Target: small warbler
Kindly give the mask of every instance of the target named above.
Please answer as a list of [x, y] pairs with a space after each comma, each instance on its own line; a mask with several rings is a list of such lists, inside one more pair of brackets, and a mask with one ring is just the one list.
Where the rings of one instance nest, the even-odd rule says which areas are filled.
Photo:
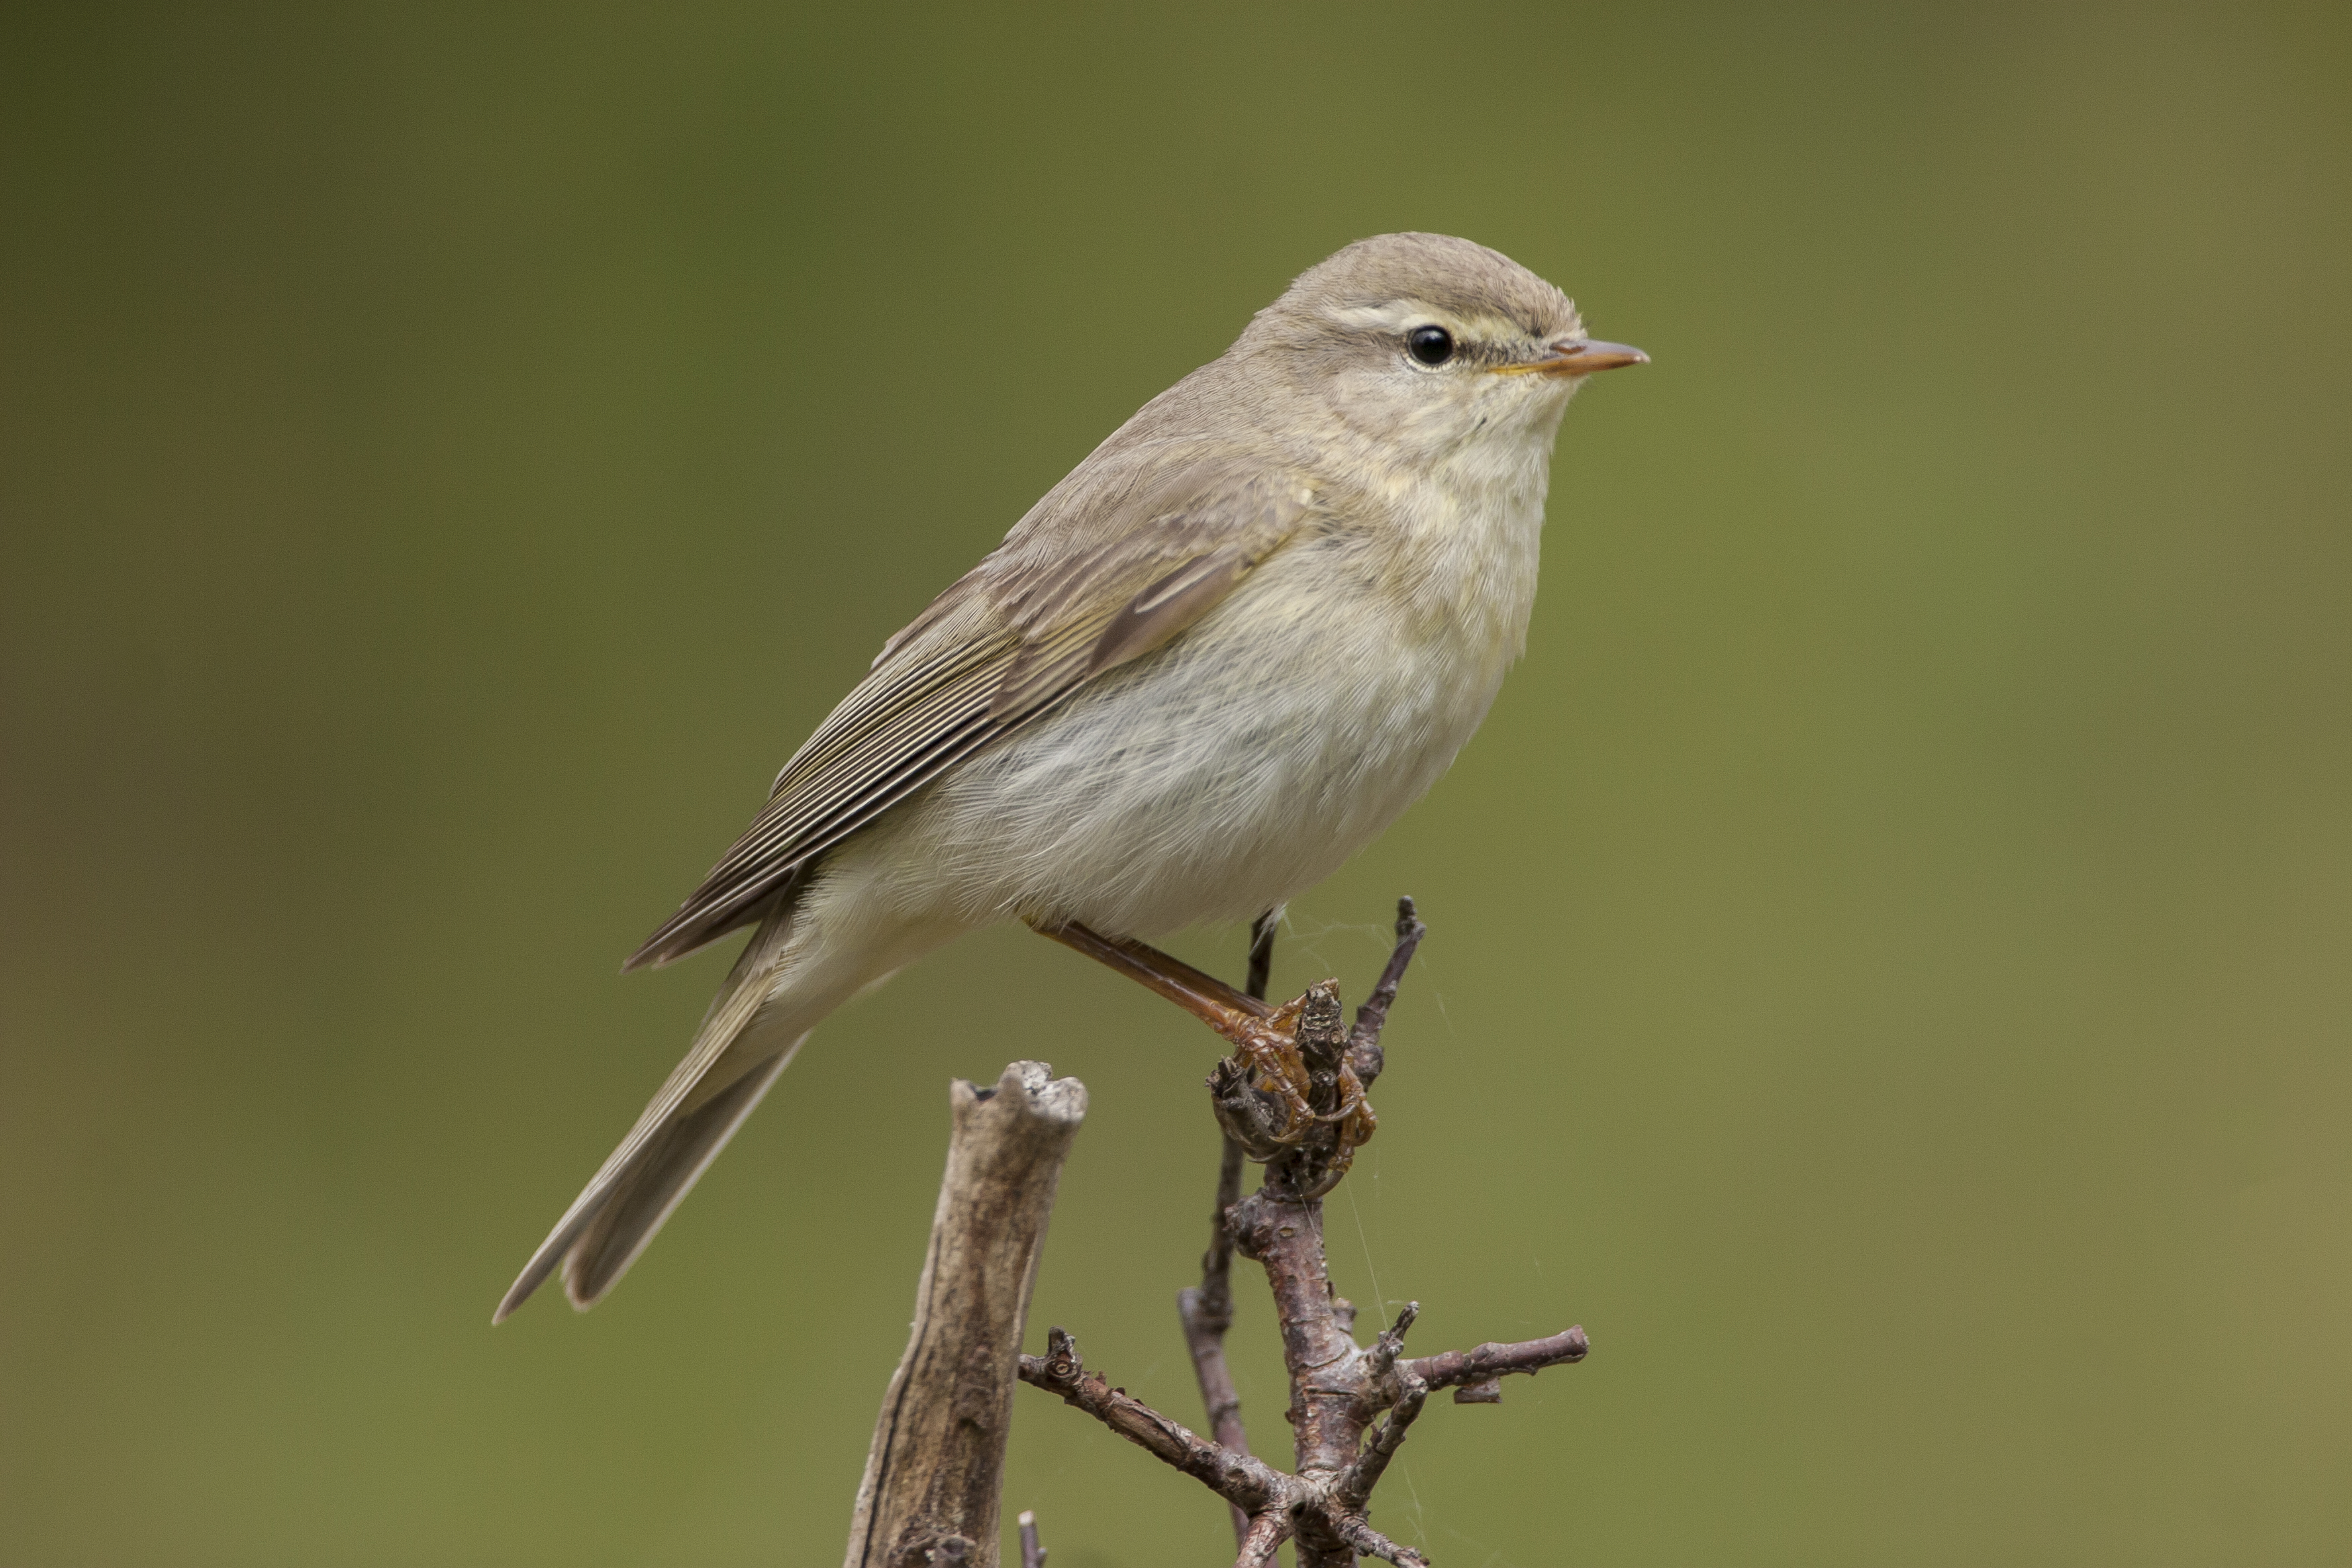
[[742, 927], [756, 928], [682, 1060], [498, 1306], [502, 1321], [560, 1266], [570, 1300], [583, 1310], [611, 1289], [826, 1014], [958, 933], [1011, 918], [1132, 937], [1261, 914], [1330, 873], [1431, 787], [1482, 720], [1523, 643], [1532, 606], [1549, 461], [1561, 412], [1586, 374], [1646, 362], [1641, 351], [1590, 339], [1566, 294], [1498, 253], [1460, 238], [1407, 232], [1359, 241], [1310, 268], [1253, 320], [1228, 351], [1146, 405], [1037, 503], [993, 552], [886, 644], [867, 674], [785, 765], [749, 830], [625, 967], [665, 964]]

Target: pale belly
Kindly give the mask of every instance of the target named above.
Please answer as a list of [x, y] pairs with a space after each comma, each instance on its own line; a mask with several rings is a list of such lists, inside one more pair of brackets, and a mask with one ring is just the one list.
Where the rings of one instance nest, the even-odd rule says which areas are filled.
[[1197, 923], [1248, 919], [1320, 881], [1433, 785], [1485, 716], [1523, 634], [1532, 580], [1517, 599], [1416, 634], [1364, 604], [1343, 615], [1326, 573], [1312, 600], [1303, 591], [1318, 574], [1294, 569], [1236, 595], [1161, 653], [1106, 679], [1057, 713], [988, 751], [859, 838], [838, 868], [902, 919], [975, 924], [1013, 917], [1079, 921], [1113, 934], [1150, 935]]

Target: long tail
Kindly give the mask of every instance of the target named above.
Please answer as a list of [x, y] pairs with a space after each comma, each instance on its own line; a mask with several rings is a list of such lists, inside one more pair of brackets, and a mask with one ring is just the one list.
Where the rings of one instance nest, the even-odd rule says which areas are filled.
[[567, 1296], [583, 1311], [615, 1284], [790, 1061], [810, 1027], [831, 1007], [832, 996], [808, 998], [814, 1006], [768, 1006], [795, 921], [793, 889], [786, 888], [767, 913], [707, 1014], [691, 1047], [629, 1132], [543, 1241], [499, 1303], [492, 1321], [503, 1321], [561, 1266]]

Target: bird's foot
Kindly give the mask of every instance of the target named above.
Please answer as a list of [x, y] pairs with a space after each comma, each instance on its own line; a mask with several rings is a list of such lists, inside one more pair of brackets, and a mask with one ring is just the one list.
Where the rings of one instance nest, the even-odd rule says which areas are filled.
[[1283, 1163], [1303, 1199], [1319, 1196], [1336, 1185], [1349, 1165], [1355, 1147], [1369, 1139], [1378, 1123], [1352, 1063], [1335, 982], [1326, 981], [1278, 1007], [1250, 996], [1153, 947], [1131, 939], [1109, 938], [1075, 922], [1035, 930], [1113, 968], [1200, 1018], [1234, 1047], [1209, 1080], [1221, 1123], [1255, 1161]]

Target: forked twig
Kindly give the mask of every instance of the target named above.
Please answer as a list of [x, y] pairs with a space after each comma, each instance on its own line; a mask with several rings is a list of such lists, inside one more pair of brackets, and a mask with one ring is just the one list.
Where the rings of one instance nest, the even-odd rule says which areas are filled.
[[[1086, 1370], [1071, 1335], [1053, 1328], [1045, 1357], [1021, 1357], [1020, 1379], [1053, 1393], [1218, 1494], [1234, 1510], [1239, 1568], [1265, 1568], [1285, 1540], [1295, 1542], [1300, 1568], [1342, 1568], [1362, 1555], [1413, 1568], [1427, 1568], [1426, 1557], [1375, 1531], [1367, 1515], [1372, 1493], [1435, 1388], [1454, 1387], [1456, 1403], [1499, 1402], [1499, 1377], [1581, 1361], [1590, 1344], [1580, 1327], [1540, 1340], [1406, 1359], [1402, 1347], [1420, 1309], [1411, 1302], [1368, 1348], [1352, 1339], [1355, 1309], [1331, 1289], [1322, 1236], [1321, 1195], [1345, 1175], [1353, 1149], [1375, 1124], [1361, 1094], [1385, 1067], [1381, 1036], [1409, 962], [1426, 931], [1409, 899], [1399, 901], [1395, 944], [1380, 981], [1346, 1031], [1340, 1028], [1336, 987], [1327, 981], [1278, 1009], [1263, 1001], [1275, 914], [1254, 927], [1248, 995], [1143, 944], [1071, 927], [1045, 932], [1130, 976], [1202, 1018], [1236, 1047], [1210, 1079], [1213, 1103], [1228, 1135], [1219, 1177], [1218, 1215], [1200, 1286], [1180, 1292], [1180, 1310], [1213, 1430], [1205, 1439]], [[1297, 1468], [1286, 1473], [1249, 1454], [1222, 1341], [1231, 1320], [1230, 1259], [1234, 1251], [1263, 1265], [1273, 1293], [1289, 1379]], [[1265, 1161], [1268, 1175], [1257, 1193], [1239, 1196], [1242, 1155]]]

